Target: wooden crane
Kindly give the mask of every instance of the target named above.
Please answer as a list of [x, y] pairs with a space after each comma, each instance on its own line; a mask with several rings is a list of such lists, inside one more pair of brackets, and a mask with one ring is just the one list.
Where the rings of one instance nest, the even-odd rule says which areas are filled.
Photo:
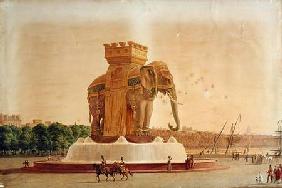
[[241, 121], [241, 114], [239, 114], [234, 124], [233, 122], [230, 129], [230, 135], [228, 139], [228, 144], [225, 152], [225, 156], [227, 154], [229, 149], [232, 147], [234, 138], [234, 133], [236, 128]]
[[217, 145], [218, 141], [224, 130], [227, 123], [227, 121], [226, 121], [223, 126], [221, 130], [218, 135], [217, 134], [214, 138], [213, 146], [212, 149], [210, 153], [211, 155], [214, 151], [215, 155], [217, 152]]

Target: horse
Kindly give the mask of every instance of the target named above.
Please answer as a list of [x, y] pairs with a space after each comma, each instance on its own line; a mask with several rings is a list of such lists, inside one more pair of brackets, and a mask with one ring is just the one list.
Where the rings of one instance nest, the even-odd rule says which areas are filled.
[[125, 166], [120, 164], [116, 162], [114, 162], [112, 166], [112, 168], [115, 172], [120, 174], [121, 176], [122, 174], [122, 177], [121, 179], [122, 181], [125, 176], [127, 181], [128, 179], [128, 175], [129, 173], [132, 177], [133, 176], [132, 172], [127, 168], [125, 168]]
[[100, 181], [100, 175], [103, 174], [106, 176], [106, 181], [108, 181], [109, 175], [112, 177], [113, 177], [113, 181], [115, 181], [115, 171], [111, 168], [104, 166], [101, 164], [96, 164], [94, 165], [95, 167], [96, 173], [96, 177], [99, 183]]

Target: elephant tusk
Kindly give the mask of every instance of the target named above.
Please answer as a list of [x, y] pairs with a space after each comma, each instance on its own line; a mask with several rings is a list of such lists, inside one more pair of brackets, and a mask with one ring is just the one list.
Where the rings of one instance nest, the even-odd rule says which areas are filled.
[[170, 93], [167, 93], [168, 96], [171, 101], [178, 104], [178, 102], [172, 97]]

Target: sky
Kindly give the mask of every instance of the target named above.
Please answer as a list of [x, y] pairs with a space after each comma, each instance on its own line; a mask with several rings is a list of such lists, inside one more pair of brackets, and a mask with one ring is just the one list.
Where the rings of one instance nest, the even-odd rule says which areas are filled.
[[[68, 1], [4, 1], [0, 1], [0, 43], [0, 112], [12, 114], [20, 114], [24, 122], [29, 122], [33, 119], [40, 119], [61, 122], [67, 124], [79, 123], [89, 125], [88, 118], [87, 87], [96, 77], [104, 73], [108, 66], [104, 57], [104, 43], [124, 41], [134, 41], [148, 47], [148, 63], [158, 59], [166, 62], [173, 76], [177, 91], [179, 103], [179, 113], [182, 126], [191, 127], [196, 130], [219, 131], [224, 123], [228, 120], [228, 127], [235, 121], [239, 113], [243, 116], [238, 129], [239, 133], [271, 134], [276, 128], [278, 120], [282, 119], [282, 77], [281, 44], [281, 1], [222, 1], [218, 0], [194, 1], [167, 1], [163, 0], [151, 1], [76, 1], [72, 0]], [[151, 122], [151, 127], [167, 128], [167, 122], [173, 122], [173, 118], [167, 97], [159, 95], [154, 102], [154, 110]]]

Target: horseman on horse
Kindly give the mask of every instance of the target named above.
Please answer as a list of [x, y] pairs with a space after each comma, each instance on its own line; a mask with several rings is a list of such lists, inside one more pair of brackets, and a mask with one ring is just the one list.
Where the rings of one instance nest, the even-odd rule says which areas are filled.
[[105, 173], [106, 161], [103, 155], [101, 155], [101, 167], [102, 173]]
[[101, 155], [101, 164], [94, 164], [96, 171], [96, 176], [98, 180], [99, 183], [100, 181], [100, 175], [103, 174], [106, 176], [106, 181], [108, 180], [109, 174], [113, 179], [114, 182], [115, 180], [115, 175], [118, 174], [122, 175], [122, 179], [125, 177], [127, 181], [128, 177], [128, 175], [129, 173], [132, 177], [133, 175], [129, 170], [129, 169], [125, 167], [125, 163], [123, 159], [123, 157], [121, 157], [121, 161], [119, 162], [115, 162], [110, 166], [106, 166], [106, 160], [105, 160], [103, 155]]

